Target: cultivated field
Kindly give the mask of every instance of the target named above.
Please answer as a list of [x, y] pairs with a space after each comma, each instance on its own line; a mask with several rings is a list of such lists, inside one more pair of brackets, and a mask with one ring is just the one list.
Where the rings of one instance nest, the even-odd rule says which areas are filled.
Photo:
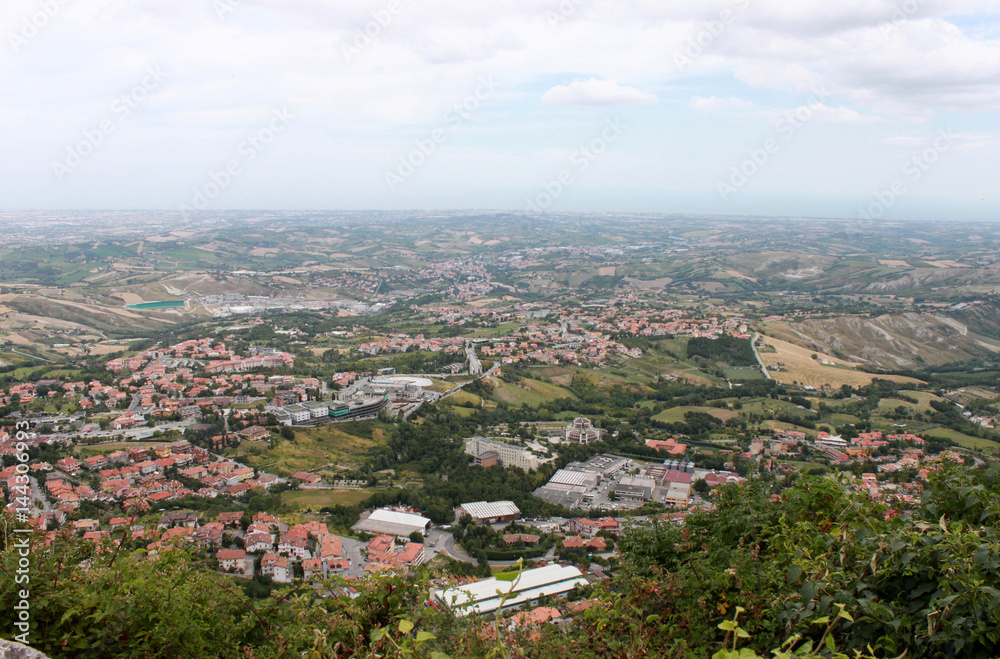
[[[762, 337], [767, 344], [775, 347], [777, 352], [766, 352], [759, 354], [765, 365], [783, 364], [784, 371], [770, 371], [771, 377], [781, 383], [790, 384], [795, 383], [817, 387], [828, 385], [836, 388], [845, 384], [855, 387], [868, 385], [877, 377], [903, 383], [919, 383], [920, 381], [902, 376], [888, 375], [878, 376], [856, 370], [857, 364], [845, 361], [824, 353], [819, 353], [782, 340], [768, 336]], [[818, 358], [836, 364], [832, 365], [821, 364], [819, 360], [811, 358], [814, 353]]]

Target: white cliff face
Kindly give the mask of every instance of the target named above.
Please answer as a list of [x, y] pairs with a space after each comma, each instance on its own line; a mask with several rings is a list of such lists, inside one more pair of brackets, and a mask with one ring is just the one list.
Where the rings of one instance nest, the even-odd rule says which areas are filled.
[[0, 659], [49, 659], [48, 656], [23, 644], [8, 640], [0, 639]]

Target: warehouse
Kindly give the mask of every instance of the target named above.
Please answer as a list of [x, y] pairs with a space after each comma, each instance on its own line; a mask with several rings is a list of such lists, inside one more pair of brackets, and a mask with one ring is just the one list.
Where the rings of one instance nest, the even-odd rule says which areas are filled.
[[[431, 599], [450, 607], [460, 616], [476, 613], [489, 613], [495, 611], [502, 606], [504, 610], [532, 602], [544, 596], [551, 597], [563, 596], [577, 586], [585, 586], [589, 583], [580, 570], [576, 567], [553, 564], [547, 566], [526, 570], [513, 581], [492, 578], [461, 586], [444, 590], [432, 590]], [[501, 599], [504, 595], [509, 595], [505, 602]]]
[[496, 502], [478, 502], [461, 504], [456, 511], [458, 519], [467, 514], [475, 524], [490, 524], [514, 521], [520, 517], [522, 511], [511, 501], [498, 501]]
[[417, 514], [389, 509], [377, 509], [360, 519], [352, 528], [358, 531], [362, 531], [373, 534], [382, 534], [395, 536], [401, 539], [407, 539], [414, 530], [424, 536], [429, 529], [431, 520]]
[[620, 501], [639, 502], [645, 502], [651, 500], [653, 496], [653, 492], [656, 484], [653, 478], [636, 476], [623, 476], [618, 482], [615, 488], [614, 493], [615, 499]]

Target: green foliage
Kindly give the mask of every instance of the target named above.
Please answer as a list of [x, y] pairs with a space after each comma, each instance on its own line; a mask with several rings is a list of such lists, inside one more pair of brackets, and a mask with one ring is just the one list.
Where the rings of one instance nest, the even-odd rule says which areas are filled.
[[753, 366], [758, 364], [749, 339], [739, 339], [726, 335], [722, 335], [715, 339], [696, 337], [689, 340], [687, 347], [687, 352], [689, 357], [699, 356], [709, 360], [734, 366]]
[[843, 610], [855, 620], [824, 635], [845, 651], [866, 651], [869, 646], [892, 657], [905, 651], [920, 656], [991, 656], [1000, 638], [1000, 575], [1000, 540], [996, 523], [1000, 516], [1000, 491], [995, 480], [950, 467], [934, 478], [922, 504], [912, 513], [899, 515], [851, 491], [836, 479], [802, 477], [774, 503], [760, 483], [720, 487], [715, 495], [716, 511], [692, 513], [684, 527], [659, 524], [625, 536], [619, 545], [627, 571], [651, 580], [668, 574], [676, 603], [691, 631], [681, 637], [693, 644], [719, 622], [718, 617], [737, 605], [748, 613], [742, 625], [753, 639], [749, 647], [763, 653], [796, 633], [820, 646], [825, 637], [812, 626], [818, 617], [834, 618]]

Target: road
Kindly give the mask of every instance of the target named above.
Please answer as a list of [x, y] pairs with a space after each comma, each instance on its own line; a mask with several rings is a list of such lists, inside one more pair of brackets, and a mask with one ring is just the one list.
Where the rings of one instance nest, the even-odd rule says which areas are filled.
[[[438, 530], [434, 530], [426, 537], [427, 547], [427, 560], [429, 561], [438, 553], [443, 553], [455, 560], [468, 563], [478, 563], [478, 561], [459, 548], [450, 532]], [[495, 567], [509, 567], [516, 564], [517, 560], [489, 560], [488, 565]], [[539, 560], [550, 561], [554, 559], [557, 546], [553, 546], [542, 559], [534, 559]], [[430, 544], [433, 540], [436, 546], [431, 549]]]
[[347, 576], [356, 578], [364, 576], [364, 569], [365, 561], [362, 554], [362, 550], [367, 544], [361, 541], [341, 536], [342, 557], [349, 559], [349, 566]]
[[[432, 531], [427, 538], [428, 541], [435, 541], [435, 553], [444, 553], [455, 560], [468, 563], [477, 563], [478, 561], [470, 556], [457, 546], [454, 538], [449, 531]], [[433, 557], [429, 555], [428, 560]], [[434, 533], [439, 534], [434, 537]]]
[[469, 375], [479, 375], [483, 373], [482, 365], [476, 354], [474, 344], [470, 343], [466, 346], [466, 352], [469, 362]]
[[30, 353], [25, 353], [13, 348], [7, 348], [12, 352], [33, 359], [35, 359], [50, 363], [57, 363], [53, 361], [36, 355], [28, 354]]
[[53, 508], [51, 504], [45, 496], [41, 489], [37, 480], [35, 477], [29, 477], [32, 498], [40, 505], [42, 512], [50, 512]]
[[755, 332], [751, 340], [751, 344], [753, 352], [759, 364], [763, 374], [766, 379], [772, 379], [766, 367], [762, 361], [757, 350], [756, 345], [759, 335], [759, 333]]

